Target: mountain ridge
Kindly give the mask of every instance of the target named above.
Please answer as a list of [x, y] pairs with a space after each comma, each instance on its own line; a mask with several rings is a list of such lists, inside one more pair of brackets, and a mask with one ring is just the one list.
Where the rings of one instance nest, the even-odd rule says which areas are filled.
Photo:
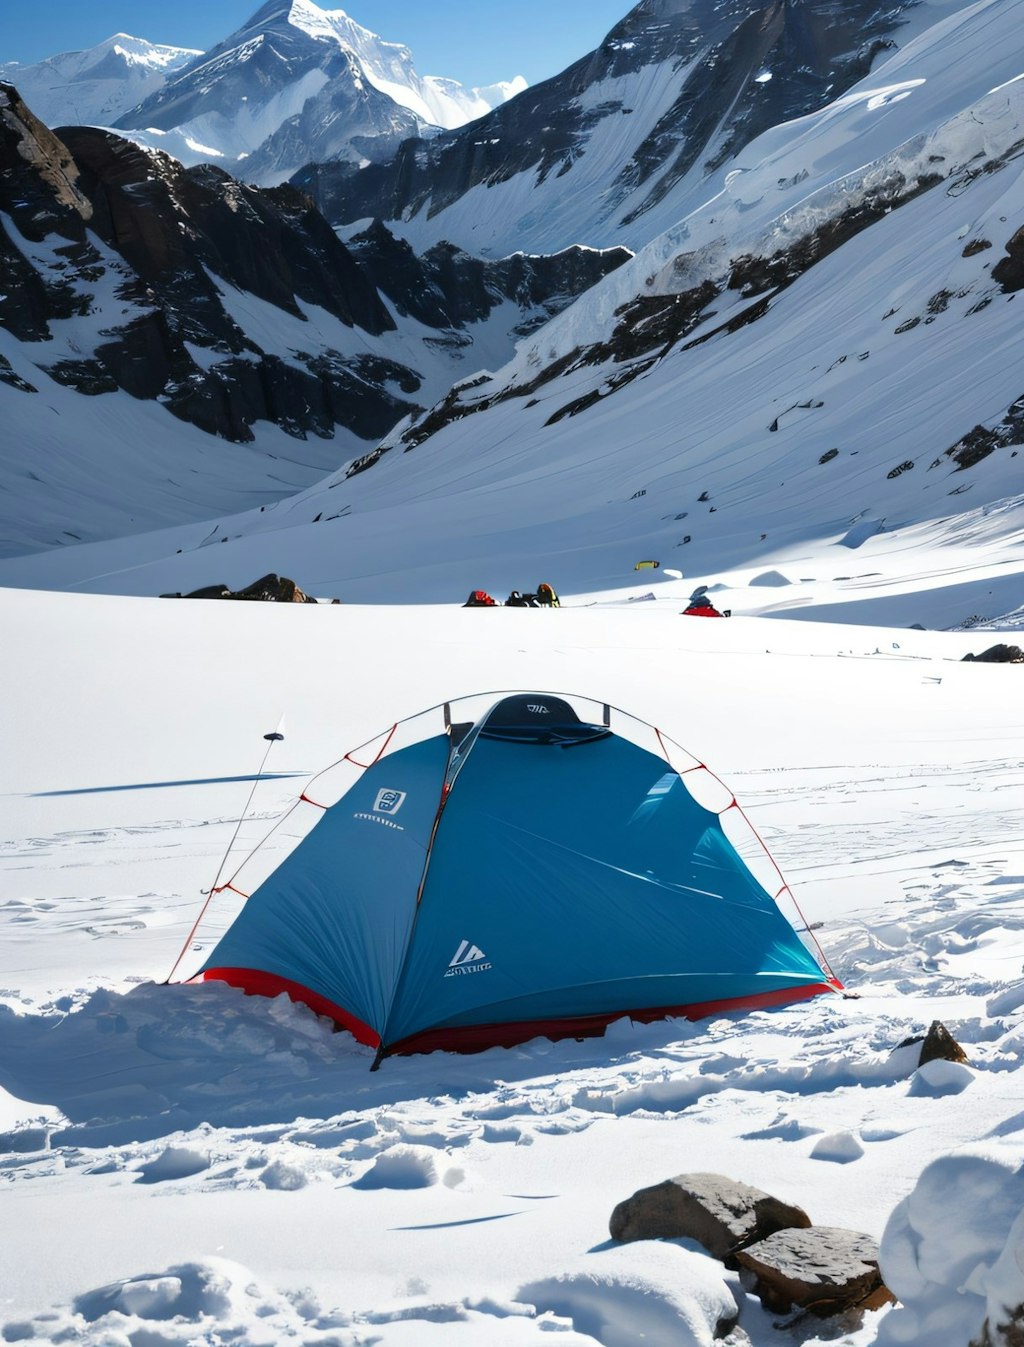
[[[639, 557], [708, 581], [724, 572], [752, 589], [732, 596], [734, 612], [837, 613], [856, 599], [846, 591], [827, 604], [800, 589], [816, 556], [838, 586], [869, 587], [876, 572], [893, 586], [924, 550], [945, 557], [934, 603], [919, 620], [970, 623], [991, 604], [1013, 608], [1006, 592], [1020, 573], [1022, 386], [1017, 356], [1024, 205], [1024, 47], [1005, 5], [984, 1], [919, 6], [907, 42], [887, 52], [867, 77], [815, 111], [769, 128], [677, 200], [677, 221], [542, 325], [522, 336], [512, 359], [466, 371], [422, 413], [396, 424], [381, 441], [275, 504], [152, 535], [3, 562], [0, 581], [140, 593], [185, 592], [219, 580], [235, 588], [272, 569], [355, 602], [441, 602], [478, 585], [495, 592], [548, 578], [562, 593], [632, 592]], [[350, 246], [378, 248], [378, 278], [401, 275], [409, 240], [380, 221], [344, 232]], [[979, 575], [971, 551], [981, 538], [991, 559]], [[217, 574], [210, 575], [209, 539], [217, 539]]]
[[491, 256], [519, 247], [548, 252], [570, 241], [638, 248], [681, 218], [689, 196], [709, 188], [743, 146], [770, 128], [819, 109], [869, 73], [875, 60], [923, 25], [919, 0], [900, 0], [883, 10], [874, 1], [764, 0], [750, 7], [742, 0], [643, 0], [614, 27], [595, 51], [466, 128], [404, 143], [394, 155], [357, 169], [345, 162], [308, 165], [293, 177], [338, 227], [373, 216], [392, 222], [420, 250], [443, 237]]
[[[224, 508], [240, 508], [256, 489], [265, 502], [311, 481], [340, 462], [363, 456], [397, 420], [415, 413], [446, 389], [471, 357], [503, 364], [517, 339], [626, 257], [626, 252], [569, 252], [523, 265], [486, 263], [451, 248], [419, 258], [382, 228], [367, 232], [354, 249], [341, 242], [307, 198], [293, 188], [256, 189], [209, 165], [190, 168], [99, 128], [44, 128], [9, 86], [0, 85], [0, 207], [10, 224], [0, 226], [0, 401], [10, 434], [0, 464], [7, 494], [0, 515], [0, 553], [56, 543], [66, 521], [75, 540], [123, 531], [139, 518], [155, 518], [139, 496], [153, 474], [173, 488], [162, 523], [201, 514], [207, 486]], [[80, 438], [78, 457], [100, 482], [106, 456], [126, 452], [120, 482], [102, 508], [103, 526], [74, 519], [74, 498], [50, 501], [35, 483], [48, 480], [66, 456], [46, 417], [72, 415]], [[19, 445], [35, 446], [27, 485]], [[168, 424], [157, 429], [141, 411], [148, 403]], [[177, 451], [186, 424], [200, 436]], [[241, 461], [226, 444], [254, 446]], [[294, 465], [283, 478], [277, 466], [282, 459]], [[232, 495], [223, 473], [237, 476]]]
[[196, 50], [153, 43], [119, 32], [93, 47], [82, 51], [63, 53], [36, 63], [7, 62], [0, 64], [0, 82], [16, 85], [26, 101], [37, 109], [37, 115], [48, 125], [77, 124], [109, 124], [162, 85], [169, 75], [201, 54]]

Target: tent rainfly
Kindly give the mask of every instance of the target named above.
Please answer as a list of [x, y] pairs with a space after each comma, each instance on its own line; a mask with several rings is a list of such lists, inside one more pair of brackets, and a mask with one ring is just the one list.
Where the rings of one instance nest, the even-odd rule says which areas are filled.
[[[302, 1001], [377, 1050], [374, 1067], [388, 1054], [517, 1044], [537, 1035], [578, 1037], [599, 1032], [622, 1015], [644, 1021], [677, 1014], [692, 1019], [715, 1013], [779, 1005], [842, 989], [815, 944], [805, 944], [779, 906], [789, 890], [733, 796], [709, 770], [653, 727], [607, 706], [568, 694], [521, 693], [464, 699], [404, 721], [311, 780], [297, 804], [305, 835], [248, 895], [243, 873], [258, 850], [222, 886], [247, 899], [194, 978], [223, 981], [253, 993]], [[475, 703], [484, 712], [466, 720], [466, 707]], [[717, 807], [696, 797], [718, 793]], [[768, 888], [754, 871], [768, 871]]]

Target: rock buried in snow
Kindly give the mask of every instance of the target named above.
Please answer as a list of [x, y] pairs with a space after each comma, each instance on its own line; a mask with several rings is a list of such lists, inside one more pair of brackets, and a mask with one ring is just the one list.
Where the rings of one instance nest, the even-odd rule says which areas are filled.
[[797, 1308], [824, 1318], [855, 1310], [876, 1309], [895, 1300], [881, 1278], [878, 1265], [878, 1245], [870, 1236], [841, 1228], [813, 1227], [781, 1230], [736, 1254], [735, 1261], [752, 1275], [754, 1291], [769, 1311], [781, 1314]]
[[805, 1229], [812, 1224], [803, 1209], [785, 1203], [758, 1189], [713, 1172], [681, 1175], [638, 1191], [615, 1207], [608, 1227], [613, 1238], [623, 1242], [664, 1238], [691, 1238], [700, 1243], [715, 1257], [728, 1262], [737, 1248], [789, 1228]]
[[940, 1060], [969, 1064], [969, 1059], [965, 1051], [943, 1024], [937, 1020], [932, 1022], [925, 1036], [912, 1037], [904, 1040], [898, 1047], [907, 1047], [920, 1043], [921, 1047], [917, 1065], [923, 1065], [931, 1061]]

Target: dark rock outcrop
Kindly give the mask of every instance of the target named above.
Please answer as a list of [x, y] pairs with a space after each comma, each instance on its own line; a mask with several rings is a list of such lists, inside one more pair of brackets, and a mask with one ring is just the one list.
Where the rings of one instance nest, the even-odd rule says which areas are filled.
[[611, 1237], [624, 1242], [663, 1238], [691, 1238], [702, 1244], [713, 1256], [729, 1263], [738, 1249], [786, 1228], [808, 1228], [812, 1222], [805, 1212], [758, 1189], [715, 1173], [684, 1174], [637, 1192], [614, 1208], [609, 1225]]
[[969, 653], [963, 657], [963, 661], [999, 663], [1024, 663], [1024, 652], [1019, 646], [1002, 643], [997, 643], [979, 654]]
[[[148, 151], [98, 128], [61, 128], [57, 130], [79, 168], [79, 183], [93, 205], [92, 228], [124, 257], [138, 276], [167, 301], [166, 286], [186, 286], [189, 305], [222, 312], [210, 273], [301, 318], [300, 300], [322, 307], [345, 323], [377, 336], [395, 326], [371, 283], [307, 197], [289, 188], [261, 190], [244, 185], [210, 164], [187, 170], [164, 154]], [[219, 336], [228, 341], [237, 334], [224, 315]], [[208, 317], [201, 334], [215, 330]]]
[[992, 277], [1006, 293], [1011, 293], [1024, 289], [1024, 227], [1020, 227], [1005, 245], [1007, 256], [1000, 259], [992, 269]]
[[[78, 184], [79, 171], [67, 147], [29, 111], [13, 86], [0, 83], [0, 207], [10, 218], [18, 233], [29, 242], [39, 242], [50, 234], [66, 241], [69, 257], [85, 248], [87, 222], [91, 219], [92, 207]], [[22, 341], [43, 341], [49, 334], [49, 319], [70, 317], [82, 311], [82, 302], [65, 274], [39, 275], [4, 227], [0, 224], [0, 323]]]
[[186, 593], [162, 594], [162, 598], [210, 599], [223, 599], [296, 603], [318, 603], [317, 599], [304, 593], [292, 579], [269, 573], [241, 590], [232, 591], [226, 584], [215, 584]]
[[978, 1336], [972, 1339], [968, 1347], [1024, 1347], [1024, 1302], [1014, 1307], [1008, 1307], [1002, 1315], [997, 1316], [994, 1325], [990, 1317], [986, 1319]]
[[[344, 325], [376, 337], [394, 330], [394, 322], [372, 282], [307, 197], [290, 188], [254, 190], [210, 165], [188, 170], [162, 153], [149, 152], [99, 128], [47, 129], [9, 86], [0, 84], [0, 205], [25, 240], [50, 242], [57, 260], [50, 268], [31, 262], [16, 240], [0, 227], [0, 323], [27, 344], [49, 339], [52, 321], [90, 314], [99, 281], [113, 278], [121, 304], [121, 322], [104, 330], [94, 348], [70, 359], [32, 353], [38, 364], [57, 381], [92, 397], [120, 388], [139, 399], [160, 399], [173, 413], [212, 433], [237, 441], [251, 440], [254, 421], [271, 420], [296, 437], [331, 437], [339, 424], [368, 440], [378, 439], [418, 405], [394, 395], [394, 383], [414, 394], [421, 382], [417, 373], [384, 360], [378, 383], [369, 377], [363, 353], [350, 363], [339, 353], [314, 350], [292, 364], [266, 352], [242, 330], [223, 301], [222, 291], [233, 286], [304, 321], [303, 304], [326, 310]], [[115, 264], [94, 245], [95, 237], [114, 252]]]
[[374, 285], [393, 302], [398, 312], [433, 328], [456, 328], [487, 318], [495, 307], [511, 299], [534, 317], [516, 331], [520, 336], [560, 310], [566, 303], [624, 263], [632, 254], [625, 248], [598, 250], [573, 246], [557, 254], [532, 256], [522, 253], [488, 262], [448, 243], [439, 243], [418, 257], [407, 242], [398, 239], [377, 219], [369, 228], [349, 239], [348, 247]]
[[782, 1230], [736, 1254], [736, 1262], [751, 1275], [754, 1291], [769, 1311], [781, 1314], [798, 1308], [824, 1319], [848, 1312], [879, 1308], [895, 1300], [879, 1273], [877, 1243], [869, 1236], [845, 1229], [816, 1227]]
[[[955, 443], [944, 451], [944, 457], [952, 460], [958, 471], [972, 467], [998, 449], [1018, 445], [1024, 440], [1024, 394], [1011, 403], [999, 421], [992, 426], [976, 425]], [[938, 458], [931, 464], [933, 468], [941, 465], [944, 459]]]
[[944, 1060], [969, 1064], [969, 1058], [963, 1049], [946, 1027], [938, 1020], [932, 1022], [926, 1034], [909, 1037], [898, 1044], [899, 1048], [905, 1048], [920, 1044], [920, 1051], [918, 1061], [919, 1066], [935, 1060]]
[[6, 357], [0, 355], [0, 381], [23, 392], [34, 393], [38, 391], [36, 387], [17, 374]]

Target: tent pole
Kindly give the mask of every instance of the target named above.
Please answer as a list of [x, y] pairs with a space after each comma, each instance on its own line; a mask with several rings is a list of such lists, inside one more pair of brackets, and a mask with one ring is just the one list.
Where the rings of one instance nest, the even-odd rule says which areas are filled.
[[263, 735], [264, 740], [268, 741], [266, 750], [255, 778], [248, 799], [222, 858], [214, 881], [206, 895], [206, 900], [182, 947], [174, 964], [162, 985], [169, 986], [197, 931], [218, 888], [226, 863], [250, 806], [257, 786], [260, 781], [271, 750], [275, 742], [283, 741], [284, 735], [281, 731], [283, 716], [276, 730]]

